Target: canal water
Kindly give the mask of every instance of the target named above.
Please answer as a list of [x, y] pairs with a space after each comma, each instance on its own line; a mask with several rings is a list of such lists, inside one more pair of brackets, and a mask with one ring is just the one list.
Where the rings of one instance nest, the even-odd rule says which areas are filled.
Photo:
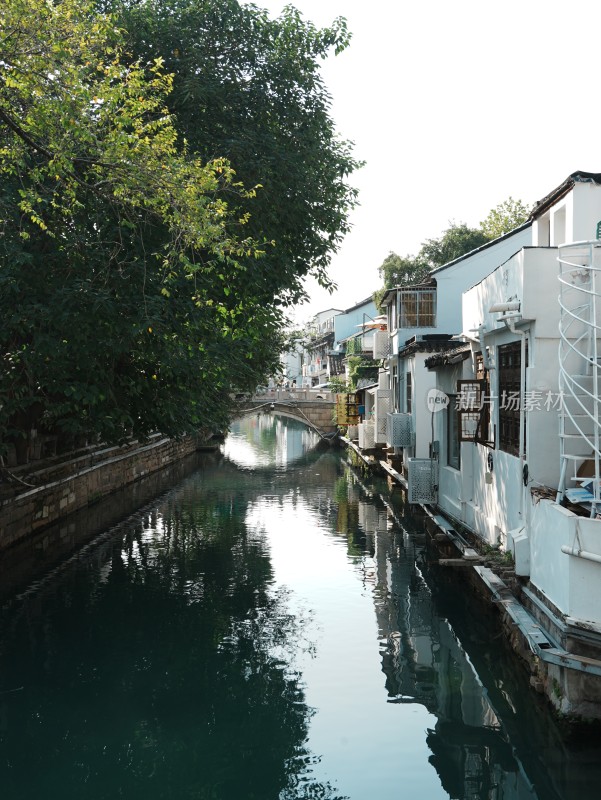
[[420, 521], [406, 514], [397, 491], [349, 464], [342, 450], [318, 447], [316, 435], [299, 423], [264, 413], [237, 423], [220, 453], [198, 457], [192, 473], [130, 515], [98, 532], [94, 517], [77, 516], [75, 526], [89, 542], [30, 583], [24, 580], [4, 598], [0, 619], [0, 797], [4, 800], [93, 800], [121, 798], [132, 800], [378, 800], [455, 798], [497, 800], [583, 800], [600, 797], [601, 745], [592, 732], [567, 740], [541, 699], [528, 689], [528, 677], [506, 648], [493, 615], [453, 576], [431, 562]]

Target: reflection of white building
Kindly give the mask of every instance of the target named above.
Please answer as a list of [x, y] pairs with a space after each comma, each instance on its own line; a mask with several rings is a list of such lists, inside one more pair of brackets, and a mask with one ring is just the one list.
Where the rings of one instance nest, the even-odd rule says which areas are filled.
[[434, 729], [428, 731], [428, 744], [432, 752], [430, 760], [450, 796], [460, 798], [514, 798], [518, 800], [536, 800], [537, 796], [514, 743], [510, 746], [505, 735], [504, 724], [491, 702], [472, 663], [448, 621], [438, 615], [429, 588], [416, 563], [419, 548], [414, 537], [396, 527], [389, 528], [385, 514], [370, 500], [358, 502], [358, 519], [372, 548], [375, 571], [372, 582], [379, 640], [387, 643], [382, 653], [382, 668], [390, 703], [420, 703], [438, 718]]

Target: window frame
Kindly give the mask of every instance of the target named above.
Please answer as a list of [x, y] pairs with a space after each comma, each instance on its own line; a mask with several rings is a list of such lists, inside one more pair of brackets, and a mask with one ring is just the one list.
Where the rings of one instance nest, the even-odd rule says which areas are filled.
[[[398, 329], [425, 328], [431, 328], [436, 327], [436, 312], [437, 288], [417, 288], [413, 287], [399, 290], [399, 305], [397, 319]], [[414, 301], [412, 303], [406, 301]]]
[[477, 379], [462, 379], [457, 381], [457, 392], [455, 404], [458, 414], [458, 433], [460, 442], [476, 442], [482, 413], [484, 406], [484, 394], [485, 386], [484, 381]]
[[[523, 423], [520, 405], [522, 399], [521, 374], [521, 342], [518, 341], [499, 346], [497, 355], [498, 391], [498, 442], [500, 451], [519, 457], [520, 435], [520, 427]], [[504, 407], [504, 400], [507, 396], [517, 394], [518, 404], [517, 409]], [[526, 345], [525, 362], [528, 367], [528, 350]], [[524, 448], [526, 444], [525, 433], [524, 429]]]
[[476, 375], [477, 379], [483, 382], [484, 401], [476, 434], [476, 442], [491, 448], [495, 448], [496, 432], [496, 426], [492, 426], [491, 432], [491, 408], [490, 404], [492, 400], [490, 380], [490, 372], [484, 365], [484, 354], [480, 351], [475, 354]]
[[[451, 394], [449, 397], [449, 402], [446, 409], [446, 420], [447, 424], [446, 437], [447, 450], [446, 459], [447, 466], [457, 470], [461, 470], [461, 440], [459, 434], [461, 430], [459, 412], [456, 395]], [[452, 452], [456, 452], [456, 457], [451, 455]]]

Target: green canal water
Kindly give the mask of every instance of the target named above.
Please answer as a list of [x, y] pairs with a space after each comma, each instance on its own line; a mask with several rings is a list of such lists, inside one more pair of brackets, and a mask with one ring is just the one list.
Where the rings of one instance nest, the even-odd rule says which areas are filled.
[[354, 469], [339, 450], [318, 448], [315, 435], [299, 423], [263, 414], [237, 423], [220, 453], [199, 456], [190, 471], [150, 501], [136, 489], [131, 501], [143, 506], [125, 517], [123, 498], [113, 498], [120, 522], [98, 508], [76, 518], [68, 533], [90, 541], [41, 573], [39, 556], [35, 581], [24, 577], [4, 597], [0, 620], [0, 799], [5, 800], [92, 800], [126, 798], [133, 800], [378, 800], [458, 798], [469, 800], [585, 800], [600, 797], [601, 743], [591, 734], [565, 740], [545, 705], [527, 688], [528, 677], [507, 650], [493, 616], [452, 575], [431, 563], [420, 522], [405, 514], [398, 495], [383, 482]]

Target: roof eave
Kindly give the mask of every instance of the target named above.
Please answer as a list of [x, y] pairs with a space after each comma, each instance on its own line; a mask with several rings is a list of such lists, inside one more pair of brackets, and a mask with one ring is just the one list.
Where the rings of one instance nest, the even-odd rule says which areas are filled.
[[536, 202], [530, 215], [529, 220], [531, 222], [535, 220], [572, 190], [576, 183], [594, 183], [601, 184], [601, 173], [595, 173], [580, 171], [576, 171], [570, 175], [556, 188], [541, 200]]

